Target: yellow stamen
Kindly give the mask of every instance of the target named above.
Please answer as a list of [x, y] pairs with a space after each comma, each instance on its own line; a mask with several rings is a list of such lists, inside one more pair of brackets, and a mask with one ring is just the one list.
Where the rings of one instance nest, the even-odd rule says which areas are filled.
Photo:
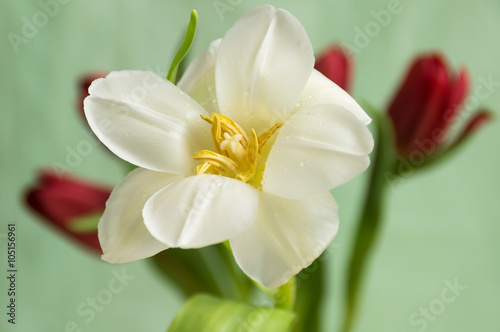
[[212, 125], [211, 133], [216, 152], [205, 150], [197, 152], [193, 155], [194, 159], [204, 162], [197, 167], [197, 174], [216, 174], [231, 177], [250, 184], [260, 189], [264, 167], [265, 160], [259, 162], [264, 148], [273, 135], [284, 125], [279, 121], [272, 127], [258, 137], [254, 129], [251, 129], [250, 139], [238, 124], [228, 117], [217, 113], [213, 113], [209, 116], [201, 115], [201, 118]]
[[[203, 150], [193, 154], [194, 159], [202, 161], [206, 163], [209, 163], [224, 171], [224, 172], [237, 174], [238, 170], [238, 166], [235, 161], [230, 158], [216, 153], [208, 150]], [[206, 167], [202, 167], [202, 169], [204, 168]]]
[[260, 155], [262, 152], [262, 150], [263, 148], [271, 137], [272, 137], [277, 130], [283, 126], [283, 123], [281, 122], [277, 122], [275, 125], [265, 132], [258, 137], [259, 153]]

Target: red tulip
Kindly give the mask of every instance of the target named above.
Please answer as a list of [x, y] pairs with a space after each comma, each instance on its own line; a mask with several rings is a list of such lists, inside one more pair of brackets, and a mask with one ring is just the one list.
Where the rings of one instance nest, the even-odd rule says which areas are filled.
[[353, 62], [348, 53], [344, 51], [344, 49], [339, 46], [333, 46], [327, 49], [316, 58], [315, 69], [316, 69], [343, 89], [348, 92], [350, 91], [353, 66]]
[[[429, 54], [417, 58], [411, 66], [403, 82], [392, 101], [388, 109], [388, 113], [394, 126], [397, 150], [400, 156], [407, 158], [414, 154], [423, 154], [426, 158], [436, 153], [446, 141], [446, 135], [451, 125], [460, 111], [467, 96], [469, 88], [469, 77], [465, 68], [456, 73], [452, 72], [441, 55], [437, 54]], [[467, 130], [466, 135], [470, 134], [473, 130]]]
[[39, 182], [37, 186], [30, 188], [25, 197], [26, 203], [48, 223], [53, 226], [66, 235], [98, 254], [102, 254], [102, 252], [97, 235], [97, 229], [84, 232], [74, 230], [73, 223], [82, 218], [102, 214], [105, 208], [105, 204], [111, 192], [111, 189], [66, 176], [62, 178], [51, 171], [42, 171], [38, 179]]

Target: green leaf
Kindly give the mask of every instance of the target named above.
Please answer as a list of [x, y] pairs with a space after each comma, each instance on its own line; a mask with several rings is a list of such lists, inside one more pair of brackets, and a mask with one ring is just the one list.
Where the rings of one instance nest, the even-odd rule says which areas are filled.
[[102, 211], [98, 213], [94, 214], [76, 218], [69, 223], [68, 224], [68, 229], [75, 233], [88, 233], [97, 232], [97, 226], [102, 215]]
[[161, 274], [178, 285], [186, 296], [190, 296], [201, 293], [205, 293], [239, 301], [246, 301], [250, 297], [253, 285], [248, 277], [238, 267], [233, 257], [222, 244], [196, 249], [184, 249], [172, 248], [159, 253], [152, 257], [152, 261]]
[[172, 61], [166, 78], [170, 81], [175, 84], [176, 82], [177, 73], [179, 65], [184, 58], [188, 52], [193, 42], [195, 34], [197, 23], [198, 16], [196, 10], [191, 11], [191, 15], [187, 30], [183, 40]]
[[[186, 249], [171, 248], [161, 252], [152, 257], [152, 261], [162, 274], [166, 276], [180, 287], [186, 296], [191, 296], [200, 292], [218, 295], [223, 295], [219, 286], [207, 263], [204, 258], [207, 254], [202, 252], [212, 250], [208, 247], [206, 248], [184, 250]], [[227, 273], [225, 270], [223, 273]]]
[[248, 304], [220, 299], [205, 295], [198, 295], [193, 297], [185, 303], [178, 313], [167, 332], [202, 332], [225, 331], [266, 332], [288, 332], [293, 324], [295, 315], [291, 312], [267, 307], [256, 307]]

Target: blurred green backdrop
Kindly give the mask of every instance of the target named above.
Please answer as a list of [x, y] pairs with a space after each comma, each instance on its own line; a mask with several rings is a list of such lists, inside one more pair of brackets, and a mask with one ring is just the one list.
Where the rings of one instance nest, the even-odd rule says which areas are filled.
[[[1, 119], [0, 124], [0, 212], [0, 280], [0, 331], [63, 331], [71, 321], [83, 331], [164, 331], [182, 304], [180, 293], [171, 285], [165, 283], [145, 260], [120, 266], [107, 264], [79, 249], [27, 212], [21, 200], [23, 190], [33, 182], [36, 170], [55, 162], [64, 163], [68, 148], [87, 138], [86, 129], [75, 110], [77, 77], [91, 70], [145, 69], [164, 73], [183, 34], [192, 8], [198, 9], [199, 27], [191, 56], [208, 46], [210, 41], [220, 37], [246, 11], [265, 2], [252, 0], [193, 0], [175, 1], [91, 0], [15, 1], [7, 0], [0, 3], [0, 74]], [[500, 240], [500, 174], [500, 125], [497, 120], [468, 142], [462, 151], [444, 164], [408, 178], [391, 192], [385, 225], [369, 266], [357, 331], [383, 332], [442, 331], [468, 331], [495, 332], [500, 330]], [[390, 21], [355, 57], [354, 95], [359, 101], [366, 100], [380, 107], [385, 106], [413, 57], [423, 51], [440, 50], [446, 54], [454, 67], [468, 66], [472, 80], [472, 94], [482, 78], [500, 82], [500, 2], [493, 0], [461, 1], [400, 0], [401, 11], [391, 16]], [[380, 10], [387, 9], [392, 1], [331, 1], [269, 1], [291, 12], [303, 23], [317, 52], [333, 42], [355, 43], [356, 29], [364, 29]], [[327, 262], [329, 283], [323, 308], [324, 331], [335, 331], [343, 314], [342, 301], [345, 269], [366, 176], [333, 191], [340, 207], [341, 229], [331, 248]], [[18, 263], [18, 292], [17, 325], [7, 324], [6, 238], [7, 223], [17, 223]], [[74, 174], [112, 185], [124, 177], [123, 171], [107, 152], [97, 147], [72, 170]], [[77, 308], [107, 286], [115, 273], [123, 270], [133, 278], [93, 319], [77, 314]], [[449, 280], [468, 287], [424, 326], [410, 323], [412, 315], [435, 304]], [[27, 21], [40, 23], [31, 36], [14, 48], [8, 37], [11, 32], [20, 35]], [[500, 114], [500, 92], [496, 89], [481, 104]], [[54, 14], [44, 23], [39, 11], [50, 11]], [[225, 4], [226, 11], [216, 10]]]

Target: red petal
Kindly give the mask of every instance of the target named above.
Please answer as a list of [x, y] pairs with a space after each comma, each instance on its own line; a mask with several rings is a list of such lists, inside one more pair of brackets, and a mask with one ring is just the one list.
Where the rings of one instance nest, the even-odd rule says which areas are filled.
[[446, 132], [455, 119], [457, 114], [462, 108], [464, 102], [469, 92], [470, 81], [468, 71], [464, 68], [459, 71], [458, 78], [456, 78], [450, 88], [450, 92], [444, 108], [444, 112], [442, 117], [440, 118], [440, 122], [436, 124], [436, 127], [444, 133]]
[[332, 46], [319, 55], [316, 59], [315, 68], [316, 69], [343, 89], [348, 92], [350, 91], [353, 66], [352, 58], [339, 46]]
[[474, 133], [485, 125], [493, 120], [493, 114], [488, 111], [483, 110], [475, 113], [470, 119], [465, 127], [450, 148], [453, 148], [464, 142], [467, 139]]
[[39, 180], [39, 185], [30, 189], [26, 194], [26, 203], [47, 222], [67, 235], [95, 251], [101, 253], [99, 242], [97, 236], [97, 230], [92, 233], [75, 233], [68, 228], [70, 222], [76, 218], [104, 212], [105, 204], [112, 190], [98, 185], [92, 184], [66, 176], [60, 178], [54, 173], [50, 171], [42, 171]]
[[400, 153], [406, 156], [414, 150], [419, 148], [414, 144], [416, 140], [424, 139], [426, 134], [432, 132], [433, 127], [440, 117], [442, 113], [443, 105], [448, 98], [449, 92], [450, 80], [446, 66], [441, 56], [437, 54], [432, 54], [418, 57], [413, 63], [406, 77], [392, 101], [389, 107], [388, 112], [393, 122], [395, 130], [397, 145]]
[[88, 90], [91, 84], [95, 79], [102, 78], [106, 77], [107, 73], [99, 71], [94, 71], [96, 72], [91, 72], [86, 74], [79, 79], [78, 83], [79, 89], [79, 93], [77, 103], [77, 108], [82, 116], [85, 118], [83, 106], [83, 102], [85, 98], [89, 95]]

